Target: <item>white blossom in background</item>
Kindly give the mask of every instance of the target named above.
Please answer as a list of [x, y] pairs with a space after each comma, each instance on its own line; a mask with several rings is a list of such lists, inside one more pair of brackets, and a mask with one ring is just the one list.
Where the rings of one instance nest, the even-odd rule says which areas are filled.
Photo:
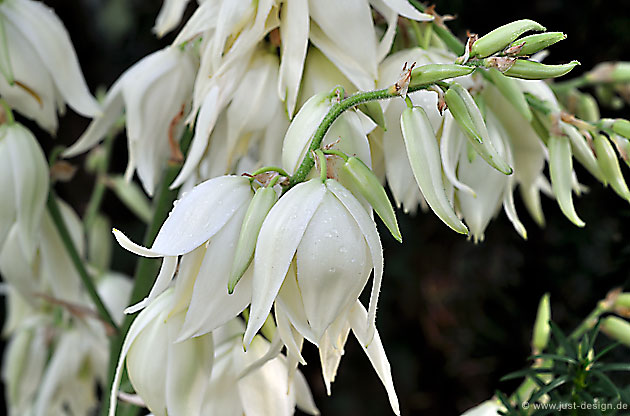
[[494, 416], [499, 414], [499, 411], [505, 411], [505, 409], [500, 403], [497, 399], [490, 399], [464, 412], [461, 416]]
[[80, 69], [77, 57], [67, 31], [60, 20], [52, 10], [41, 2], [30, 0], [7, 0], [0, 3], [0, 26], [3, 31], [0, 44], [0, 71], [3, 75], [0, 79], [0, 93], [10, 106], [37, 122], [42, 128], [53, 134], [57, 131], [57, 112], [64, 114], [66, 102], [75, 112], [87, 117], [100, 116], [101, 108], [89, 91]]
[[107, 94], [102, 115], [94, 119], [86, 131], [75, 144], [64, 152], [64, 156], [69, 157], [77, 155], [90, 149], [104, 138], [115, 123], [125, 112], [129, 154], [126, 176], [130, 180], [135, 170], [147, 194], [152, 195], [155, 187], [169, 158], [181, 157], [178, 145], [184, 126], [183, 119], [190, 106], [192, 95], [192, 84], [195, 71], [195, 63], [189, 52], [175, 47], [167, 47], [142, 59], [123, 74]]

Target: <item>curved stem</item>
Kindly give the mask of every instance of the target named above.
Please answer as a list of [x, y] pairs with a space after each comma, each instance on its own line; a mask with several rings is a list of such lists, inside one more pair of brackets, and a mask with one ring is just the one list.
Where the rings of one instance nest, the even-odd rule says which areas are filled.
[[332, 149], [326, 149], [328, 150], [323, 150], [323, 153], [329, 155], [333, 155], [337, 156], [346, 162], [348, 161], [348, 156], [344, 153], [338, 150]]
[[318, 158], [320, 170], [320, 179], [324, 182], [326, 181], [327, 177], [327, 167], [326, 158], [322, 150], [318, 149], [314, 151]]
[[47, 205], [48, 210], [60, 236], [63, 244], [75, 268], [84, 284], [89, 295], [96, 307], [102, 320], [108, 324], [114, 331], [118, 331], [118, 327], [102, 301], [98, 293], [91, 277], [87, 271], [79, 254], [73, 242], [60, 210], [53, 190], [51, 189], [48, 196]]
[[279, 167], [273, 166], [267, 166], [259, 169], [252, 173], [251, 175], [254, 176], [264, 173], [269, 172], [276, 172], [283, 176], [289, 177], [290, 176], [286, 171]]

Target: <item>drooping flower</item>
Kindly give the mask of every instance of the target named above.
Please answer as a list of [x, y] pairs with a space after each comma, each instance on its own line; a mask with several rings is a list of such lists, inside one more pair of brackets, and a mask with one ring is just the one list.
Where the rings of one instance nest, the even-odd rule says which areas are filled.
[[376, 306], [382, 275], [383, 264], [381, 243], [373, 220], [355, 197], [335, 180], [327, 180], [324, 184], [317, 178], [296, 186], [280, 199], [270, 211], [261, 228], [255, 251], [251, 312], [244, 340], [245, 346], [249, 344], [266, 319], [281, 288], [287, 279], [294, 279], [299, 290], [308, 325], [302, 335], [317, 345], [325, 332], [337, 317], [355, 303], [367, 282], [370, 274], [374, 269], [374, 280], [369, 313], [369, 330], [373, 335]]
[[67, 32], [61, 21], [50, 8], [38, 1], [28, 0], [7, 0], [0, 3], [0, 32], [2, 32], [0, 46], [0, 72], [4, 75], [0, 79], [0, 93], [10, 106], [26, 116], [34, 120], [43, 128], [54, 134], [57, 128], [57, 112], [64, 113], [66, 103], [78, 113], [88, 117], [98, 116], [101, 111], [99, 105], [89, 91], [80, 69], [77, 57]]
[[181, 157], [177, 145], [184, 128], [184, 117], [190, 105], [195, 67], [194, 62], [189, 52], [175, 47], [167, 47], [142, 59], [124, 73], [109, 91], [105, 100], [103, 114], [95, 118], [86, 131], [75, 144], [64, 152], [64, 156], [69, 157], [77, 155], [89, 149], [104, 138], [108, 131], [125, 111], [126, 117], [129, 157], [126, 175], [129, 180], [136, 170], [146, 192], [152, 194], [163, 169], [170, 157]]

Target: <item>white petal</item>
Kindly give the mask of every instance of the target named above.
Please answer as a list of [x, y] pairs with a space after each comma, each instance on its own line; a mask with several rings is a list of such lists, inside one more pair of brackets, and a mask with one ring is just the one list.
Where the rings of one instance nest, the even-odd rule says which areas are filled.
[[[334, 382], [341, 359], [345, 353], [344, 349], [350, 329], [350, 325], [347, 318], [347, 310], [335, 323], [335, 328], [328, 331], [321, 340], [319, 350], [322, 374], [326, 388], [327, 394], [331, 396], [331, 384]], [[335, 336], [331, 332], [336, 332]]]
[[414, 20], [419, 21], [433, 21], [433, 16], [428, 14], [422, 13], [413, 7], [408, 1], [404, 0], [383, 0], [389, 7], [393, 9], [399, 14], [404, 17]]
[[209, 180], [198, 185], [174, 203], [174, 207], [159, 232], [151, 249], [164, 255], [180, 255], [191, 251], [207, 241], [225, 225], [240, 208], [248, 204], [253, 195], [248, 178], [239, 176], [224, 176]]
[[133, 314], [145, 308], [149, 303], [151, 301], [165, 290], [167, 289], [176, 271], [178, 263], [178, 257], [176, 256], [168, 257], [164, 257], [159, 273], [153, 286], [148, 296], [134, 305], [127, 307], [124, 311], [125, 314]]
[[293, 328], [297, 331], [299, 335], [305, 338], [313, 344], [318, 345], [319, 340], [315, 338], [312, 332], [305, 313], [304, 306], [301, 293], [297, 283], [297, 269], [296, 262], [292, 261], [288, 271], [276, 298], [275, 308], [279, 311], [281, 316], [286, 316]]
[[339, 200], [343, 204], [353, 217], [360, 229], [368, 245], [371, 254], [374, 271], [374, 278], [370, 301], [368, 317], [369, 322], [367, 327], [368, 343], [375, 330], [376, 311], [383, 273], [383, 255], [381, 241], [373, 219], [367, 213], [358, 201], [352, 196], [350, 192], [334, 181], [327, 181], [327, 187]]
[[308, 149], [313, 135], [321, 122], [327, 113], [331, 105], [330, 101], [327, 97], [328, 93], [319, 93], [310, 98], [301, 108], [287, 129], [283, 143], [282, 154], [282, 164], [285, 170], [291, 174], [295, 172], [306, 153]]
[[156, 318], [161, 314], [170, 303], [172, 299], [172, 291], [167, 291], [156, 299], [145, 309], [138, 316], [131, 325], [123, 343], [116, 370], [110, 394], [110, 399], [109, 416], [115, 416], [117, 403], [117, 395], [122, 376], [123, 365], [129, 349], [140, 333]]
[[183, 313], [169, 318], [167, 323], [168, 329], [168, 340], [161, 341], [170, 343], [166, 367], [166, 407], [168, 415], [199, 415], [212, 368], [213, 360], [213, 344], [212, 333], [180, 343], [173, 342], [183, 323]]
[[357, 90], [352, 83], [319, 49], [312, 45], [309, 47], [304, 67], [304, 71], [299, 92], [298, 106], [302, 106], [308, 98], [324, 91], [328, 91], [335, 86], [342, 86], [347, 93], [351, 93]]
[[[287, 349], [287, 354], [296, 357], [300, 364], [305, 365], [307, 364], [301, 354], [301, 348], [302, 342], [297, 342], [294, 331], [288, 317], [282, 308], [278, 308], [277, 303], [274, 308], [276, 320], [278, 334]], [[299, 339], [303, 340], [303, 337], [298, 334]]]
[[100, 107], [89, 91], [80, 69], [77, 57], [67, 32], [62, 23], [52, 10], [40, 2], [28, 0], [6, 2], [1, 12], [6, 15], [8, 19], [18, 23], [18, 27], [22, 32], [23, 36], [28, 39], [32, 46], [37, 52], [52, 77], [59, 92], [73, 109], [84, 116], [97, 116], [100, 112]]
[[243, 311], [251, 300], [251, 268], [243, 277], [235, 289], [234, 294], [228, 294], [228, 282], [243, 219], [248, 207], [244, 205], [230, 220], [210, 241], [195, 281], [191, 300], [181, 332], [178, 337], [178, 341], [210, 332], [223, 325]]
[[3, 140], [4, 152], [8, 152], [8, 161], [11, 166], [14, 184], [17, 215], [17, 223], [20, 230], [20, 241], [27, 259], [33, 259], [37, 243], [36, 237], [47, 197], [49, 183], [47, 162], [39, 145], [33, 134], [20, 124], [16, 123], [7, 127], [7, 131]]
[[309, 25], [309, 21], [308, 0], [293, 0], [284, 3], [282, 8], [280, 32], [282, 40], [282, 52], [278, 83], [278, 91], [280, 98], [286, 101], [286, 107], [290, 119], [293, 117], [303, 71], [308, 43]]
[[[216, 27], [218, 15], [218, 9], [222, 3], [211, 1], [204, 1], [198, 7], [174, 40], [172, 45], [179, 45], [206, 31], [210, 31]], [[170, 0], [173, 1], [183, 1], [181, 0]]]
[[456, 173], [458, 160], [463, 147], [465, 151], [466, 140], [457, 125], [449, 111], [446, 111], [444, 118], [444, 122], [440, 142], [440, 152], [442, 164], [442, 168], [446, 177], [453, 186], [459, 190], [470, 194], [471, 196], [476, 197], [476, 194], [474, 190], [459, 180]]
[[192, 297], [195, 280], [198, 274], [206, 252], [206, 246], [202, 245], [193, 251], [182, 256], [179, 266], [178, 274], [175, 283], [175, 291], [172, 311], [169, 313], [174, 314], [188, 308]]
[[207, 147], [210, 136], [222, 107], [219, 100], [219, 87], [213, 87], [205, 97], [200, 109], [198, 118], [195, 124], [195, 131], [186, 160], [179, 174], [170, 187], [172, 189], [179, 187], [194, 170], [202, 158]]
[[332, 193], [327, 192], [310, 222], [297, 249], [297, 280], [303, 302], [306, 315], [316, 340], [320, 339], [327, 328], [340, 314], [354, 303], [363, 289], [369, 277], [373, 265], [363, 235], [355, 220], [341, 202]]
[[373, 340], [370, 342], [369, 328], [365, 327], [367, 314], [362, 304], [358, 300], [356, 304], [352, 309], [350, 315], [350, 320], [353, 332], [361, 345], [386, 389], [392, 409], [396, 415], [400, 415], [398, 400], [393, 383], [391, 372], [391, 368], [386, 355], [378, 332], [374, 333]]
[[294, 375], [292, 388], [295, 392], [296, 403], [298, 408], [302, 411], [308, 414], [313, 415], [319, 415], [320, 413], [316, 405], [312, 396], [311, 390], [303, 374], [299, 370]]
[[180, 24], [185, 10], [189, 0], [165, 0], [156, 19], [156, 23], [152, 30], [157, 34], [158, 37], [162, 37]]
[[270, 211], [261, 228], [255, 252], [252, 302], [249, 320], [244, 339], [244, 345], [249, 345], [255, 334], [263, 324], [267, 317], [286, 274], [295, 252], [310, 221], [326, 192], [325, 186], [318, 180], [311, 181], [297, 185], [283, 196]]

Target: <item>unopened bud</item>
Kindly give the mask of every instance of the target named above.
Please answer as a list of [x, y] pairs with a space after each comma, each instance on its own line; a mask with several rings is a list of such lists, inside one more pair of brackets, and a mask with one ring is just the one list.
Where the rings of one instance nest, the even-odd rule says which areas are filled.
[[502, 26], [490, 32], [476, 41], [471, 48], [471, 57], [485, 57], [491, 55], [504, 49], [524, 33], [528, 31], [545, 31], [546, 28], [534, 21], [527, 19], [522, 19]]
[[612, 138], [619, 153], [624, 162], [630, 167], [630, 140], [624, 137], [615, 134]]
[[602, 323], [600, 327], [604, 333], [613, 339], [625, 345], [626, 346], [630, 347], [630, 323], [624, 319], [614, 316], [609, 316], [602, 319]]
[[472, 67], [454, 64], [427, 64], [414, 69], [411, 73], [411, 81], [409, 85], [411, 87], [415, 87], [421, 85], [430, 85], [443, 80], [471, 74], [476, 68]]
[[401, 127], [409, 160], [415, 179], [427, 202], [436, 215], [447, 225], [458, 233], [468, 234], [468, 229], [457, 216], [447, 196], [443, 182], [441, 160], [437, 139], [426, 114], [421, 107], [406, 108], [401, 115]]
[[402, 237], [397, 222], [394, 210], [384, 188], [379, 180], [369, 167], [367, 167], [358, 157], [350, 157], [338, 171], [339, 182], [353, 193], [360, 195], [368, 202], [387, 227], [394, 238], [402, 243]]
[[567, 137], [553, 134], [549, 136], [548, 144], [549, 154], [549, 166], [553, 192], [558, 202], [560, 209], [569, 220], [579, 227], [583, 227], [586, 224], [580, 219], [575, 210], [572, 195], [572, 179], [573, 171], [571, 146]]
[[533, 80], [537, 80], [560, 77], [571, 71], [575, 66], [579, 65], [579, 61], [571, 61], [570, 63], [559, 65], [548, 65], [537, 62], [522, 59], [518, 59], [504, 74], [512, 77]]
[[488, 138], [488, 131], [480, 111], [475, 101], [467, 90], [459, 84], [453, 84], [448, 90], [445, 95], [445, 99], [449, 109], [455, 120], [475, 150], [488, 164], [504, 174], [509, 175], [514, 171], [509, 165], [498, 153]]
[[604, 176], [618, 195], [630, 202], [630, 192], [621, 171], [617, 156], [610, 142], [606, 136], [599, 134], [594, 137], [594, 146], [598, 164]]
[[614, 82], [625, 83], [630, 82], [630, 62], [605, 62], [599, 64], [585, 76], [590, 82]]
[[601, 118], [597, 102], [593, 96], [589, 94], [585, 93], [580, 93], [578, 97], [577, 108], [576, 114], [580, 119], [591, 122], [597, 122]]
[[623, 119], [616, 119], [612, 124], [612, 128], [614, 132], [626, 138], [630, 138], [630, 121]]
[[533, 351], [539, 352], [543, 351], [546, 347], [548, 343], [550, 335], [550, 322], [551, 317], [550, 300], [549, 293], [544, 294], [539, 303], [538, 309], [533, 331], [532, 344]]
[[484, 66], [488, 68], [494, 68], [503, 73], [510, 69], [513, 66], [517, 59], [513, 57], [507, 57], [504, 56], [500, 57], [491, 57], [484, 59]]
[[249, 267], [254, 255], [256, 244], [262, 223], [271, 209], [278, 199], [277, 192], [271, 187], [260, 187], [256, 192], [250, 203], [242, 224], [241, 230], [237, 244], [228, 285], [228, 293], [233, 293], [235, 286]]
[[561, 32], [547, 32], [543, 33], [530, 35], [516, 40], [506, 49], [505, 53], [510, 55], [519, 56], [531, 55], [544, 49], [562, 40], [566, 39], [566, 35]]

